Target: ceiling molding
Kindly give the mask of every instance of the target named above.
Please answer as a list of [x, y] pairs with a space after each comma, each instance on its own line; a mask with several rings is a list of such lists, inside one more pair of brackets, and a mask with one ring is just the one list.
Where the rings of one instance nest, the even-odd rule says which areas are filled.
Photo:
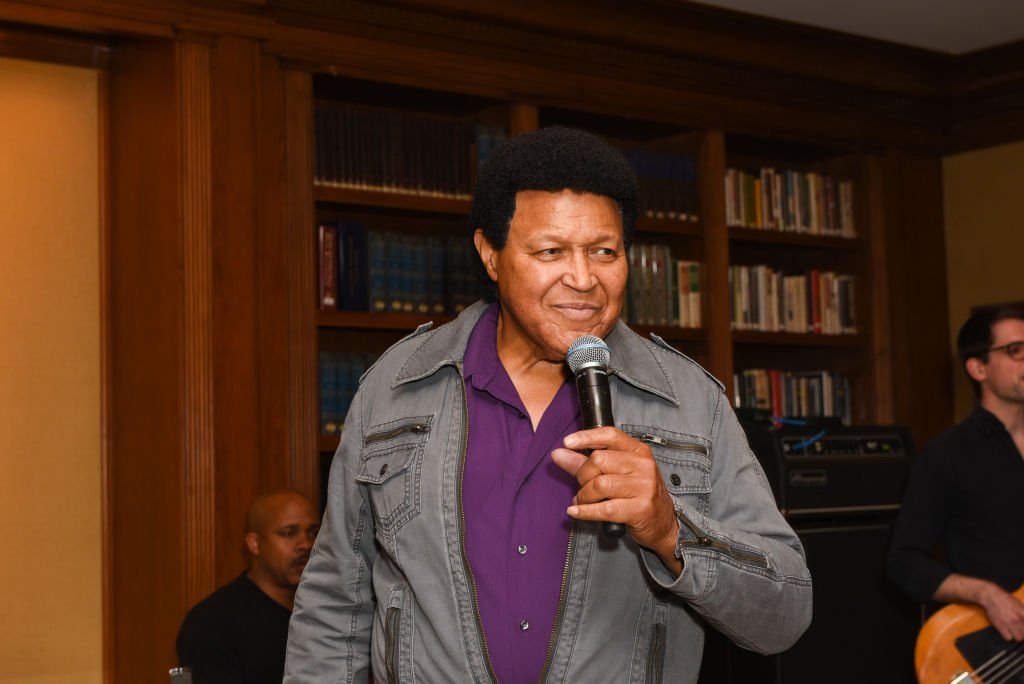
[[44, 0], [29, 3], [0, 0], [0, 20], [109, 35], [114, 45], [120, 36], [168, 38], [184, 35], [237, 35], [261, 41], [265, 51], [287, 63], [356, 77], [561, 107], [616, 113], [627, 98], [631, 115], [745, 133], [821, 139], [859, 148], [891, 146], [936, 153], [1007, 136], [1022, 136], [1013, 130], [1024, 110], [1024, 42], [958, 57], [677, 0], [541, 0], [496, 3], [482, 0], [147, 0]]

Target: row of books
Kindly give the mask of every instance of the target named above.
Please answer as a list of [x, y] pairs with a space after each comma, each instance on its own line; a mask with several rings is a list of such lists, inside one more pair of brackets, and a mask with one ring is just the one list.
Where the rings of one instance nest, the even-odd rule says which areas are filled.
[[479, 297], [475, 258], [465, 236], [414, 235], [373, 229], [353, 220], [322, 224], [318, 227], [319, 263], [319, 304], [321, 309], [433, 315], [455, 315]]
[[364, 108], [341, 103], [317, 102], [314, 117], [316, 147], [314, 177], [316, 183], [328, 186], [450, 198], [469, 199], [471, 191], [473, 170], [505, 136], [503, 129], [435, 115]]
[[811, 270], [803, 273], [791, 274], [763, 265], [750, 266], [730, 266], [729, 273], [732, 330], [825, 334], [854, 334], [858, 332], [855, 301], [856, 277], [827, 271]]
[[839, 416], [845, 424], [850, 424], [852, 411], [849, 379], [826, 370], [796, 372], [756, 368], [735, 372], [733, 378], [735, 406], [770, 410], [773, 416], [805, 418]]
[[624, 309], [622, 317], [627, 323], [639, 325], [659, 325], [697, 328], [702, 326], [701, 305], [701, 266], [699, 262], [673, 258], [667, 245], [641, 243], [633, 243], [630, 252], [630, 272]]
[[848, 180], [837, 180], [831, 176], [818, 173], [774, 169], [766, 166], [754, 174], [731, 168], [727, 170], [725, 179], [726, 221], [729, 226], [852, 238], [856, 237], [853, 203], [853, 182]]
[[319, 359], [320, 432], [325, 435], [336, 434], [340, 432], [353, 398], [358, 388], [360, 378], [365, 371], [376, 359], [376, 355], [347, 352], [320, 351]]
[[634, 148], [621, 150], [637, 174], [639, 189], [639, 216], [657, 219], [670, 219], [684, 221], [698, 221], [698, 205], [696, 172], [693, 158]]

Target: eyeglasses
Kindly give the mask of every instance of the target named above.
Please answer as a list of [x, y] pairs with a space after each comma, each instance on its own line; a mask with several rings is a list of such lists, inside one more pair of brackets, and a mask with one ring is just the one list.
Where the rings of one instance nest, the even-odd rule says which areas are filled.
[[1015, 341], [1004, 345], [988, 348], [987, 352], [1002, 351], [1011, 359], [1015, 361], [1019, 361], [1024, 360], [1024, 341]]

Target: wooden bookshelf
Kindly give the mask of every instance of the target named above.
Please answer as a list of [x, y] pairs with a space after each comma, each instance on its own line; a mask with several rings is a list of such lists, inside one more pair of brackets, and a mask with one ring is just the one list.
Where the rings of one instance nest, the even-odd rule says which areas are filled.
[[833, 348], [859, 350], [865, 347], [865, 336], [860, 334], [806, 334], [739, 330], [732, 333], [734, 344], [745, 345], [780, 346]]
[[397, 189], [390, 190], [376, 189], [345, 188], [320, 184], [314, 184], [313, 198], [320, 203], [364, 206], [440, 214], [469, 215], [471, 200], [451, 197], [441, 197]]
[[[705, 263], [702, 330], [652, 329], [695, 356], [728, 386], [735, 366], [821, 364], [853, 376], [858, 420], [907, 424], [921, 443], [951, 424], [948, 329], [942, 223], [942, 154], [1018, 140], [1022, 99], [1009, 96], [1022, 47], [950, 57], [684, 3], [639, 0], [629, 5], [477, 3], [471, 13], [455, 2], [328, 0], [197, 3], [54, 0], [46, 3], [0, 2], [0, 53], [99, 70], [102, 107], [105, 242], [101, 261], [110, 292], [104, 317], [106, 367], [117, 369], [104, 382], [104, 677], [109, 683], [148, 681], [174, 663], [173, 638], [186, 608], [240, 571], [237, 536], [254, 495], [286, 486], [317, 496], [323, 452], [335, 449], [318, 431], [317, 351], [323, 342], [384, 347], [426, 319], [318, 312], [314, 229], [321, 216], [386, 215], [389, 224], [453, 232], [468, 213], [468, 201], [315, 185], [315, 100], [320, 97], [506, 125], [511, 134], [555, 123], [582, 126], [624, 142], [693, 156], [700, 200], [697, 223], [640, 221], [638, 239], [669, 244], [676, 255]], [[729, 330], [728, 266], [737, 259], [756, 264], [762, 254], [781, 265], [831, 264], [859, 275], [860, 334], [852, 337], [794, 336]], [[724, 213], [723, 174], [740, 157], [758, 163], [820, 169], [858, 179], [858, 238], [852, 241], [729, 229]], [[339, 76], [339, 89], [318, 93], [316, 83], [326, 75]], [[187, 442], [180, 425], [202, 426]], [[137, 400], [152, 388], [158, 404]], [[567, 28], [565, 15], [589, 19]]]
[[764, 245], [778, 245], [793, 248], [840, 250], [853, 252], [862, 251], [864, 246], [862, 238], [845, 238], [829, 236], [810, 235], [773, 230], [729, 227], [729, 239], [735, 243], [746, 243]]
[[453, 316], [443, 315], [434, 316], [415, 314], [383, 313], [375, 313], [359, 311], [345, 311], [319, 310], [317, 316], [317, 325], [321, 328], [404, 331], [408, 332], [427, 322], [432, 322], [437, 326], [452, 320]]

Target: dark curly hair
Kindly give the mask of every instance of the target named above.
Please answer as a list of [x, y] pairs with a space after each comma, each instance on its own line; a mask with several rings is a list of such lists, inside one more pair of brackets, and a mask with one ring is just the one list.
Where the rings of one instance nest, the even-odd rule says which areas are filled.
[[[525, 190], [560, 192], [567, 189], [577, 193], [589, 193], [609, 197], [617, 203], [622, 221], [624, 245], [628, 249], [632, 242], [637, 212], [638, 192], [636, 176], [630, 164], [620, 152], [596, 135], [579, 129], [553, 126], [512, 137], [492, 152], [479, 171], [470, 214], [470, 238], [480, 228], [492, 246], [499, 250], [504, 248], [516, 206], [516, 193]], [[497, 299], [497, 291], [481, 261], [476, 259], [484, 296], [491, 302]]]

